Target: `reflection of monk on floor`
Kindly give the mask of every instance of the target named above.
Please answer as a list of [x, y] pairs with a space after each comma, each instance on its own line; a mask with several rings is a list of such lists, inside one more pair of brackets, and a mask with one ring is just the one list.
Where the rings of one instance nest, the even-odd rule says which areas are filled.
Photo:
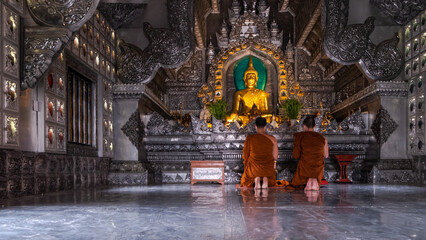
[[324, 164], [324, 158], [327, 158], [329, 154], [327, 141], [321, 134], [314, 132], [315, 121], [313, 117], [307, 117], [303, 122], [304, 132], [296, 133], [294, 135], [294, 143], [293, 154], [294, 158], [299, 160], [296, 172], [288, 188], [292, 188], [309, 190], [318, 191], [323, 176]]
[[[309, 207], [304, 211], [299, 211], [295, 212], [284, 226], [283, 232], [290, 232], [290, 236], [286, 239], [343, 239], [336, 235], [332, 238], [334, 233], [330, 232], [329, 221], [328, 217], [330, 213], [324, 207], [324, 195], [319, 191], [295, 191], [290, 194], [291, 205], [302, 208], [306, 206], [320, 206], [315, 208]], [[298, 235], [292, 235], [296, 233]], [[284, 239], [283, 237], [278, 239]]]
[[255, 121], [256, 129], [257, 134], [252, 135], [248, 135], [245, 141], [243, 150], [244, 168], [244, 172], [241, 179], [241, 187], [251, 187], [254, 183], [256, 189], [263, 188], [273, 187], [277, 185], [276, 181], [275, 172], [276, 163], [275, 162], [278, 157], [278, 150], [276, 138], [265, 133], [266, 123], [266, 119], [262, 117], [258, 117]]
[[279, 220], [277, 213], [277, 192], [283, 191], [285, 190], [277, 188], [279, 189], [253, 189], [242, 189], [241, 193], [243, 205], [241, 210], [243, 214], [246, 227], [249, 234], [249, 239], [280, 239], [279, 237], [282, 233], [283, 229]]

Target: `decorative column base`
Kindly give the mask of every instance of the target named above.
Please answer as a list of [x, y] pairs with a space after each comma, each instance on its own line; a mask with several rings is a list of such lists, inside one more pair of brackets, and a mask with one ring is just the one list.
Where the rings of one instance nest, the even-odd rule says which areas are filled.
[[148, 172], [140, 162], [134, 161], [112, 161], [110, 167], [110, 171], [108, 177], [108, 185], [148, 185]]

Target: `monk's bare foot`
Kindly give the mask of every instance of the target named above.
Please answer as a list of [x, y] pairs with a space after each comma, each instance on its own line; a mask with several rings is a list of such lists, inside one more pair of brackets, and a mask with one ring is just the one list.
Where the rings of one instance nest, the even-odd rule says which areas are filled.
[[263, 177], [263, 181], [262, 188], [267, 189], [268, 187], [268, 178], [267, 177]]
[[260, 178], [261, 177], [256, 177], [255, 180], [255, 189], [261, 189]]
[[312, 187], [312, 191], [319, 191], [320, 185], [319, 187], [318, 180], [317, 179], [313, 179], [312, 184], [313, 182]]
[[305, 188], [305, 191], [318, 191], [319, 189], [319, 187], [317, 179], [311, 178], [309, 178], [307, 184]]
[[313, 188], [312, 178], [309, 178], [305, 188], [304, 190], [306, 191], [310, 191], [314, 189]]

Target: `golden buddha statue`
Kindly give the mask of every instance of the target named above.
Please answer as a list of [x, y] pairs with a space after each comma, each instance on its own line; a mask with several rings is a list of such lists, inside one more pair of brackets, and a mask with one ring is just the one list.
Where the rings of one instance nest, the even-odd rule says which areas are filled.
[[[231, 114], [227, 119], [228, 122], [232, 122], [241, 119], [244, 125], [250, 121], [249, 117], [253, 111], [252, 112], [253, 107], [257, 108], [255, 111], [260, 113], [261, 116], [270, 118], [272, 115], [268, 113], [268, 103], [269, 93], [257, 88], [258, 74], [253, 65], [252, 58], [250, 57], [249, 65], [244, 74], [244, 80], [246, 88], [242, 90], [235, 92], [233, 100], [233, 106]], [[239, 106], [242, 105], [242, 107]]]

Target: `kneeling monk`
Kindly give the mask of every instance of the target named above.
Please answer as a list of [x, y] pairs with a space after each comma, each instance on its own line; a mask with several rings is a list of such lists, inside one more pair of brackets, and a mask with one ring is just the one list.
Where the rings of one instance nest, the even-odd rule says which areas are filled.
[[324, 158], [328, 158], [329, 153], [327, 141], [321, 134], [314, 132], [315, 120], [313, 117], [307, 117], [303, 122], [303, 126], [304, 132], [296, 133], [294, 135], [294, 140], [293, 157], [299, 160], [296, 172], [290, 184], [294, 188], [300, 189], [305, 187], [305, 190], [318, 190], [323, 177], [324, 165]]
[[[266, 188], [276, 186], [275, 170], [276, 166], [275, 162], [278, 157], [278, 150], [276, 138], [265, 133], [266, 124], [266, 119], [262, 117], [258, 117], [255, 121], [255, 126], [257, 134], [252, 135], [248, 135], [245, 141], [243, 150], [244, 170], [241, 180], [241, 187], [251, 187], [255, 182], [255, 188]], [[261, 177], [263, 181], [261, 186]]]

